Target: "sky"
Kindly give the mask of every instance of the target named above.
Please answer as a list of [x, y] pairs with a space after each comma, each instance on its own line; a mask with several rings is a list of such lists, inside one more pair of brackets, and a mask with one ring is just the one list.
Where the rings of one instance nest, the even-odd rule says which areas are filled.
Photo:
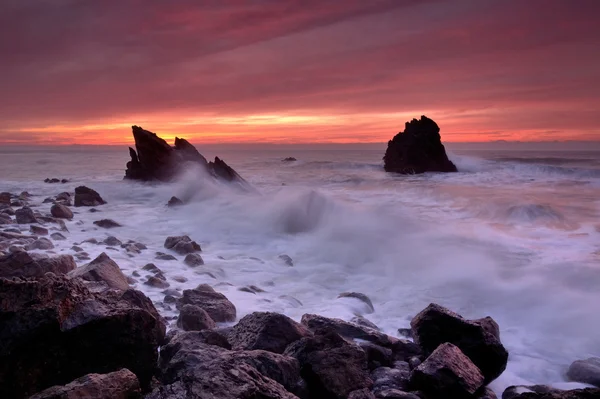
[[0, 9], [0, 144], [122, 144], [132, 142], [131, 125], [139, 125], [169, 140], [179, 135], [195, 143], [235, 143], [385, 142], [404, 127], [405, 122], [424, 114], [438, 122], [444, 142], [600, 140], [600, 0], [200, 0], [1, 0]]

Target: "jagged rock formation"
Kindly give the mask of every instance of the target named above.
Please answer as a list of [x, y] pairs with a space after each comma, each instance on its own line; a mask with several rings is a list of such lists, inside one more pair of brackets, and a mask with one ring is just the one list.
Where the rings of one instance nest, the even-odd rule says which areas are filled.
[[384, 168], [386, 172], [393, 172], [405, 174], [418, 174], [428, 172], [457, 172], [457, 168], [448, 158], [443, 145], [441, 142], [440, 129], [438, 125], [432, 120], [422, 115], [420, 120], [414, 119], [410, 122], [406, 122], [404, 131], [397, 134], [393, 139], [388, 142], [388, 146], [384, 158]]
[[218, 179], [229, 181], [237, 181], [244, 182], [243, 178], [221, 159], [216, 156], [214, 161], [208, 162], [205, 157], [200, 154], [196, 148], [185, 139], [176, 138], [173, 147], [157, 135], [138, 126], [132, 126], [136, 149], [129, 148], [131, 160], [127, 164], [125, 179], [148, 181], [170, 181], [174, 179], [186, 163], [195, 163], [205, 168], [209, 174]]

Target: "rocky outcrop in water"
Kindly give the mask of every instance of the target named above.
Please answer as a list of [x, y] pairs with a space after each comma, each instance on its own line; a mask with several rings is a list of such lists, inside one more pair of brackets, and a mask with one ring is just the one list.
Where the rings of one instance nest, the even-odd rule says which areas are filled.
[[137, 126], [132, 126], [132, 130], [136, 148], [129, 148], [131, 160], [127, 164], [125, 178], [134, 180], [151, 181], [172, 181], [184, 168], [186, 163], [191, 163], [200, 166], [215, 178], [226, 181], [232, 181], [245, 182], [241, 176], [221, 159], [216, 156], [214, 161], [208, 162], [205, 157], [200, 154], [196, 148], [185, 139], [176, 138], [174, 146], [170, 146], [167, 142], [154, 133]]
[[457, 168], [448, 158], [444, 147], [441, 141], [440, 130], [437, 123], [423, 115], [419, 120], [415, 119], [405, 124], [405, 130], [397, 134], [393, 139], [388, 142], [388, 146], [384, 156], [384, 168], [386, 172], [393, 172], [405, 174], [418, 174], [428, 172], [456, 172]]

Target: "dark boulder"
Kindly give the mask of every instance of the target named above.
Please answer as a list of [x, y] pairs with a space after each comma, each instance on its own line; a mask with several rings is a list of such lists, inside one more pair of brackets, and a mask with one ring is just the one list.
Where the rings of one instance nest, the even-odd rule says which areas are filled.
[[441, 141], [440, 130], [437, 123], [423, 115], [420, 120], [414, 119], [410, 122], [406, 122], [404, 131], [397, 134], [393, 139], [388, 142], [388, 146], [384, 156], [384, 168], [386, 172], [393, 172], [405, 174], [416, 174], [428, 172], [456, 172], [457, 168], [448, 158], [444, 147]]
[[49, 231], [46, 228], [34, 225], [31, 225], [30, 228], [30, 232], [35, 235], [48, 235]]
[[431, 304], [412, 319], [411, 325], [415, 342], [420, 346], [426, 356], [433, 352], [440, 344], [447, 342], [456, 345], [464, 354], [468, 356], [484, 375], [486, 384], [498, 377], [506, 368], [508, 353], [500, 341], [497, 324], [490, 318], [469, 321], [459, 315], [437, 304]]
[[479, 369], [471, 361], [468, 357], [463, 354], [459, 348], [449, 343], [444, 343], [437, 348], [425, 361], [412, 371], [410, 381], [410, 385], [413, 390], [420, 390], [429, 394], [434, 397], [447, 397], [459, 399], [472, 397], [484, 385], [484, 378]]
[[502, 399], [596, 399], [600, 398], [600, 389], [596, 388], [579, 389], [571, 390], [561, 390], [542, 385], [537, 385], [533, 386], [510, 386], [502, 393]]
[[138, 126], [132, 126], [132, 132], [134, 137], [136, 149], [129, 148], [131, 160], [127, 164], [125, 179], [148, 181], [172, 181], [185, 169], [185, 165], [189, 163], [199, 166], [215, 178], [224, 180], [245, 182], [237, 173], [223, 161], [216, 157], [214, 162], [208, 162], [197, 150], [194, 146], [184, 139], [176, 138], [173, 147], [157, 135]]
[[590, 358], [585, 360], [578, 360], [572, 363], [569, 368], [567, 372], [567, 376], [571, 381], [575, 381], [584, 383], [600, 387], [600, 358]]
[[56, 218], [67, 219], [72, 219], [74, 215], [72, 211], [66, 206], [61, 204], [54, 204], [51, 208], [51, 212], [52, 216]]
[[100, 219], [102, 220], [94, 221], [93, 224], [100, 227], [109, 229], [112, 228], [118, 227], [122, 227], [122, 225], [118, 223], [111, 219]]
[[288, 345], [304, 337], [313, 335], [307, 328], [284, 315], [270, 312], [255, 312], [242, 318], [232, 329], [228, 337], [229, 341], [234, 349], [241, 350], [250, 350], [259, 349], [277, 353], [283, 353]]
[[170, 236], [165, 240], [164, 247], [168, 249], [172, 250], [181, 255], [184, 255], [196, 252], [200, 252], [202, 247], [194, 241], [188, 236]]
[[372, 371], [370, 377], [373, 381], [372, 391], [377, 395], [381, 392], [393, 389], [403, 391], [408, 390], [410, 377], [410, 372], [408, 366], [405, 364], [400, 364], [393, 367], [379, 367]]
[[78, 277], [88, 281], [105, 282], [111, 288], [119, 290], [126, 290], [130, 287], [126, 277], [122, 272], [118, 265], [104, 252], [91, 262], [85, 265], [79, 267], [69, 273], [69, 277]]
[[90, 292], [80, 280], [48, 275], [38, 279], [14, 280], [0, 279], [0, 371], [0, 381], [10, 381], [10, 384], [0, 384], [0, 398], [18, 398], [29, 395], [55, 385], [63, 385], [85, 374], [94, 373], [104, 374], [126, 368], [136, 374], [142, 386], [147, 388], [154, 372], [158, 353], [158, 347], [165, 335], [165, 327], [151, 301], [137, 290], [109, 291], [96, 294]]
[[360, 342], [359, 345], [363, 350], [367, 356], [368, 366], [369, 370], [373, 370], [380, 367], [387, 367], [392, 365], [393, 361], [393, 353], [391, 349], [385, 348], [370, 342]]
[[4, 256], [0, 257], [0, 277], [40, 277], [49, 272], [59, 275], [65, 274], [75, 269], [76, 265], [74, 258], [70, 255], [62, 255], [51, 257], [43, 255], [37, 255], [30, 254], [24, 251], [17, 251]]
[[54, 245], [48, 238], [42, 237], [38, 239], [27, 245], [27, 249], [30, 250], [49, 250], [54, 248]]
[[168, 201], [167, 206], [170, 207], [176, 207], [184, 205], [184, 202], [180, 199], [174, 196]]
[[199, 266], [204, 265], [204, 263], [203, 259], [200, 254], [194, 253], [190, 253], [185, 257], [184, 262], [187, 265], [191, 267], [195, 267]]
[[181, 307], [180, 314], [177, 320], [177, 326], [185, 331], [198, 331], [216, 328], [215, 322], [205, 310], [195, 305], [187, 304]]
[[182, 297], [177, 300], [177, 308], [181, 309], [184, 305], [189, 304], [195, 305], [206, 311], [215, 322], [228, 322], [235, 321], [236, 317], [236, 308], [223, 294], [216, 292], [213, 288], [206, 284], [203, 284], [194, 289], [184, 290]]
[[377, 399], [369, 389], [364, 388], [359, 390], [353, 391], [349, 394], [348, 399]]
[[16, 221], [18, 224], [25, 224], [38, 223], [38, 221], [32, 210], [28, 207], [25, 207], [18, 209], [15, 211], [15, 215]]
[[94, 190], [84, 186], [80, 186], [75, 189], [75, 196], [74, 203], [75, 207], [87, 206], [90, 207], [102, 205], [106, 203], [98, 193]]
[[79, 378], [63, 386], [54, 386], [32, 396], [28, 399], [141, 399], [142, 396], [139, 382], [135, 374], [125, 368], [120, 370], [106, 374], [89, 374]]
[[0, 192], [0, 204], [10, 205], [12, 196], [12, 194], [8, 192]]
[[332, 329], [342, 336], [353, 339], [360, 339], [371, 342], [384, 347], [391, 347], [396, 340], [396, 339], [371, 328], [352, 323], [339, 319], [323, 317], [323, 316], [311, 314], [306, 314], [302, 316], [301, 323], [313, 331], [325, 328]]
[[307, 384], [312, 398], [345, 398], [353, 391], [371, 387], [373, 382], [369, 377], [366, 354], [359, 346], [343, 338], [332, 330], [323, 330], [311, 337], [305, 337], [291, 344], [283, 354], [294, 357], [300, 362], [300, 374]]
[[293, 162], [298, 160], [294, 157], [287, 157], [283, 159], [282, 158], [282, 162]]

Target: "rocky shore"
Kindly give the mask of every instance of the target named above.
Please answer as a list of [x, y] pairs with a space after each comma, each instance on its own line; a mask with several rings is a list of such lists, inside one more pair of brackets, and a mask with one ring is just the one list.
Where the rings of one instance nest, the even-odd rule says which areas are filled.
[[[303, 398], [346, 398], [357, 399], [380, 398], [428, 399], [447, 398], [496, 398], [487, 385], [503, 373], [510, 355], [500, 340], [500, 328], [490, 316], [470, 321], [439, 305], [431, 304], [412, 319], [411, 328], [402, 334], [412, 339], [402, 339], [384, 334], [378, 327], [362, 316], [348, 321], [306, 313], [299, 322], [279, 313], [257, 312], [239, 318], [236, 306], [213, 285], [204, 284], [182, 291], [170, 288], [169, 280], [157, 265], [150, 263], [127, 276], [109, 254], [115, 250], [133, 257], [148, 249], [144, 243], [123, 240], [113, 236], [72, 244], [72, 254], [56, 254], [53, 250], [56, 242], [69, 242], [69, 229], [78, 226], [78, 209], [100, 211], [108, 204], [97, 191], [83, 186], [44, 199], [28, 193], [0, 193], [0, 398], [144, 398], [153, 399], [182, 398]], [[184, 235], [165, 238], [163, 251], [156, 254], [157, 261], [181, 261], [183, 267], [203, 267], [201, 244]], [[546, 386], [523, 386], [506, 388], [502, 399], [544, 398], [553, 399], [600, 398], [598, 387], [563, 391]], [[600, 359], [576, 360], [564, 374], [569, 380], [600, 386]], [[163, 290], [164, 300], [155, 303], [134, 287], [141, 284]], [[98, 218], [95, 229], [119, 230], [119, 222]], [[101, 245], [107, 249], [93, 260], [81, 246]], [[352, 292], [339, 295], [354, 298], [374, 307], [367, 295]], [[261, 292], [259, 287], [247, 286], [248, 292]], [[161, 315], [168, 308], [176, 317]], [[293, 268], [290, 257], [281, 260]]]

